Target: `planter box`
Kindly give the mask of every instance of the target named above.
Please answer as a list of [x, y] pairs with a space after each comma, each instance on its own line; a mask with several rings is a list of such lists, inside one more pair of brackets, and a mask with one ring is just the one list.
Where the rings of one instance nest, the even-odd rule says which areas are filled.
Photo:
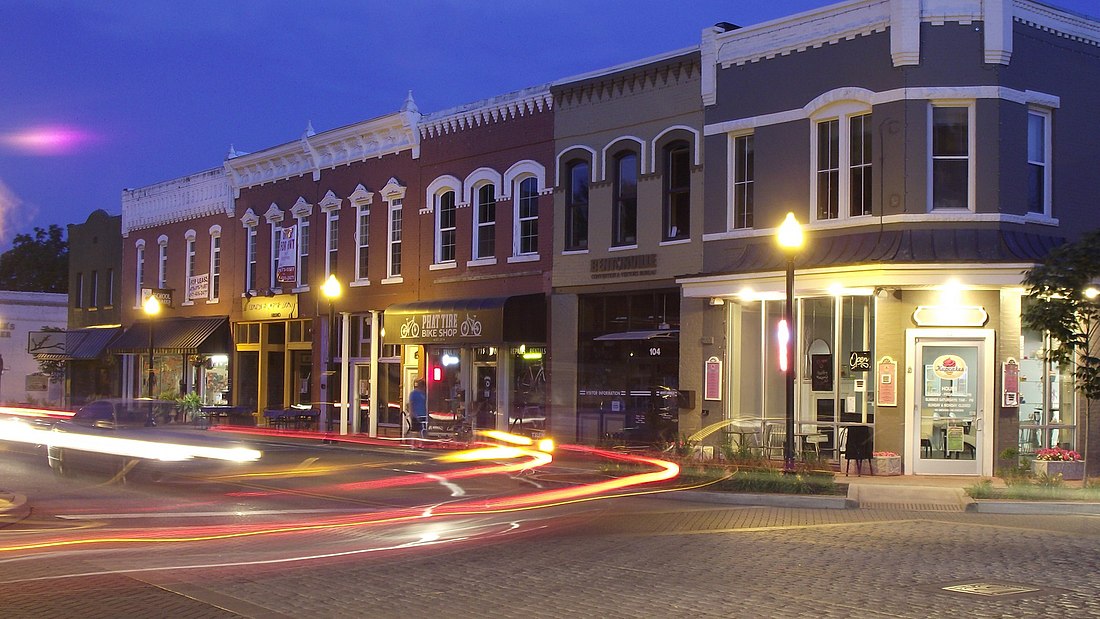
[[1032, 470], [1035, 475], [1044, 475], [1053, 476], [1057, 474], [1061, 474], [1064, 480], [1082, 480], [1084, 477], [1084, 461], [1050, 461], [1032, 460]]
[[873, 475], [880, 476], [892, 476], [901, 475], [902, 472], [901, 457], [874, 457], [871, 461], [871, 466]]

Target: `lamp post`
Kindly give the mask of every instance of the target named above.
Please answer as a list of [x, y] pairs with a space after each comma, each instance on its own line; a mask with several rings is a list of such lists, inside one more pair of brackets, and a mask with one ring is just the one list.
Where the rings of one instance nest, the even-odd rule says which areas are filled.
[[148, 372], [146, 390], [146, 396], [153, 399], [153, 387], [155, 378], [154, 369], [154, 318], [161, 312], [161, 304], [157, 298], [151, 295], [143, 305], [143, 309], [149, 321], [149, 347]]
[[785, 379], [786, 395], [784, 457], [784, 471], [790, 473], [794, 471], [795, 457], [794, 441], [795, 423], [794, 405], [795, 401], [795, 335], [793, 326], [794, 278], [794, 257], [803, 244], [803, 234], [801, 226], [793, 214], [789, 212], [777, 231], [777, 240], [787, 258], [786, 268], [784, 326], [786, 330], [785, 355], [781, 355], [781, 359], [785, 358]]
[[[334, 363], [335, 353], [335, 317], [334, 304], [341, 294], [341, 286], [334, 274], [330, 274], [322, 286], [322, 293], [329, 303], [329, 323], [328, 352], [326, 372], [326, 394], [329, 410], [335, 409], [335, 400], [333, 396], [334, 389], [332, 381], [335, 375]], [[327, 431], [328, 418], [323, 416], [322, 425]], [[341, 427], [344, 427], [342, 422]]]

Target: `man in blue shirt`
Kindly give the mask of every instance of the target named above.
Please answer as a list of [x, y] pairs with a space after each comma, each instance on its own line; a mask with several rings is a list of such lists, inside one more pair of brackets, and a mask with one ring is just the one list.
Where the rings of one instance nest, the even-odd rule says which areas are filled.
[[428, 414], [425, 386], [425, 382], [423, 378], [416, 378], [413, 383], [413, 389], [410, 394], [409, 398], [409, 402], [411, 417], [411, 422], [410, 433], [414, 431], [419, 431], [420, 437], [425, 439], [426, 435]]

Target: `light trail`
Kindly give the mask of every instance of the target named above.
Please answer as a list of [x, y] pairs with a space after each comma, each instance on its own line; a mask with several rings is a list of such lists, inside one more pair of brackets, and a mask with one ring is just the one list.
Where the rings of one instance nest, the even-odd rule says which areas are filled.
[[[657, 467], [657, 471], [632, 475], [568, 488], [543, 491], [496, 499], [462, 501], [436, 507], [430, 510], [405, 509], [374, 513], [364, 519], [360, 513], [353, 518], [340, 518], [306, 524], [253, 528], [247, 525], [231, 527], [200, 527], [172, 536], [161, 536], [159, 532], [142, 531], [128, 536], [110, 536], [48, 540], [0, 547], [0, 554], [70, 547], [101, 546], [115, 544], [180, 544], [325, 530], [415, 522], [450, 516], [479, 515], [539, 509], [571, 503], [627, 495], [599, 496], [604, 493], [672, 479], [680, 473], [678, 465], [663, 460], [578, 446], [562, 446], [567, 450]], [[452, 479], [505, 472], [532, 467], [532, 462], [548, 463], [552, 457], [543, 452], [524, 451], [522, 455], [531, 458], [529, 462], [464, 469], [441, 474], [420, 474], [391, 479], [398, 480], [408, 479], [424, 483], [438, 481], [438, 477]], [[383, 480], [364, 482], [365, 487], [385, 487], [404, 485], [417, 482]], [[349, 487], [364, 487], [353, 484]]]

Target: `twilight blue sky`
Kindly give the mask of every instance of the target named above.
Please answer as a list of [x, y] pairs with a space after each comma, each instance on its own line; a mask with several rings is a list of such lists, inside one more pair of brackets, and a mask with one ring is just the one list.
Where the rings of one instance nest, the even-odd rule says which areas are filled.
[[[318, 132], [397, 111], [409, 89], [423, 113], [698, 44], [702, 28], [720, 21], [748, 25], [831, 4], [828, 0], [531, 0], [0, 0], [0, 217], [0, 251], [8, 247], [13, 235], [40, 226], [81, 222], [97, 207], [119, 214], [121, 189], [138, 187], [220, 165], [230, 145], [248, 152], [297, 139], [309, 120]], [[1055, 0], [1055, 4], [1083, 13], [1100, 14], [1099, 0]]]

